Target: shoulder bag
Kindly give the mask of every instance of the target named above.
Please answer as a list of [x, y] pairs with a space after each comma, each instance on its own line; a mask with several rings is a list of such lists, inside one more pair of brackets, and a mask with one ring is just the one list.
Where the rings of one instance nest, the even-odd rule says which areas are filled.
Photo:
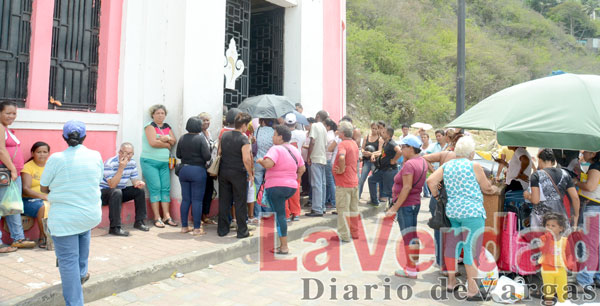
[[434, 215], [430, 218], [427, 224], [431, 229], [438, 230], [442, 228], [447, 228], [451, 227], [451, 223], [446, 214], [446, 207], [448, 199], [447, 192], [443, 180], [439, 183], [438, 195], [436, 198], [436, 207]]
[[[5, 187], [10, 185], [11, 181], [11, 171], [3, 164], [1, 165], [0, 166], [0, 187]], [[10, 161], [14, 161], [14, 157], [15, 158], [17, 153], [17, 149], [15, 149], [15, 151]]]
[[212, 162], [209, 168], [207, 169], [207, 173], [212, 176], [218, 176], [220, 163], [221, 157], [221, 155], [217, 155]]
[[[257, 195], [257, 204], [263, 207], [270, 207], [270, 202], [268, 199], [268, 197], [265, 189], [265, 185], [266, 179], [263, 178], [262, 182], [258, 190]], [[295, 162], [296, 164], [297, 170], [298, 168], [298, 161], [289, 148], [283, 146], [288, 152]]]

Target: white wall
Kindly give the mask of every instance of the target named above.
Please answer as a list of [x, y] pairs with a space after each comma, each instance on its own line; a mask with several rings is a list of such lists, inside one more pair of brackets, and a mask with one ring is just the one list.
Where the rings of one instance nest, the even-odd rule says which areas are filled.
[[[151, 0], [125, 0], [124, 5], [122, 32], [122, 44], [119, 89], [119, 107], [122, 125], [117, 138], [119, 142], [126, 141], [132, 142], [136, 149], [136, 159], [139, 160], [144, 125], [151, 120], [147, 109], [155, 104], [164, 104], [169, 112], [166, 121], [172, 126], [176, 136], [180, 136], [182, 132], [183, 71], [184, 63], [184, 42], [185, 2], [181, 1]], [[174, 182], [171, 189], [172, 195], [179, 198], [180, 193], [179, 184]], [[172, 181], [177, 181], [176, 177], [172, 177]]]
[[290, 97], [293, 101], [302, 103], [305, 116], [314, 116], [323, 106], [323, 4], [322, 0], [298, 0], [298, 6], [286, 8], [285, 17], [284, 50], [284, 95]]
[[208, 1], [186, 0], [185, 34], [184, 45], [184, 64], [183, 120], [203, 112], [208, 112], [212, 117], [210, 130], [213, 138], [217, 136], [222, 124], [223, 78], [223, 67], [225, 31], [225, 10], [226, 0], [214, 0]]

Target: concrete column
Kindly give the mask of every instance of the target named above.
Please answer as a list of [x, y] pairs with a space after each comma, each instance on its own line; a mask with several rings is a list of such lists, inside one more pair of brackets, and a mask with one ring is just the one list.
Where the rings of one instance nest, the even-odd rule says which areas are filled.
[[185, 19], [184, 59], [183, 78], [183, 98], [182, 117], [185, 122], [190, 117], [203, 112], [209, 113], [212, 117], [210, 130], [213, 137], [217, 137], [222, 124], [223, 88], [224, 77], [223, 68], [225, 29], [225, 16], [226, 0], [201, 1], [193, 0], [186, 0]]
[[48, 110], [48, 95], [52, 38], [53, 17], [54, 1], [34, 1], [32, 5], [31, 30], [30, 60], [29, 64], [28, 93], [26, 101], [26, 108], [41, 110]]
[[284, 95], [290, 97], [293, 101], [303, 103], [304, 111], [307, 116], [313, 116], [323, 108], [323, 13], [323, 0], [298, 0], [298, 6], [286, 8], [285, 21], [284, 46]]

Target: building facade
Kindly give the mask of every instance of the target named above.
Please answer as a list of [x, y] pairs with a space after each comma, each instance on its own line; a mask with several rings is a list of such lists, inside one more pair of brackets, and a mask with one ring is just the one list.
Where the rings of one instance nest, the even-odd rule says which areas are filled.
[[[13, 126], [28, 159], [31, 144], [40, 140], [50, 143], [53, 153], [67, 148], [61, 137], [62, 124], [68, 120], [75, 119], [85, 122], [89, 131], [85, 145], [101, 152], [104, 159], [116, 154], [118, 144], [125, 141], [133, 143], [139, 160], [144, 123], [151, 121], [147, 109], [153, 104], [164, 104], [168, 110], [167, 120], [177, 136], [183, 135], [186, 119], [204, 111], [212, 115], [211, 131], [214, 136], [221, 127], [223, 108], [236, 106], [246, 97], [262, 94], [280, 94], [304, 105], [305, 114], [312, 117], [320, 109], [327, 109], [335, 120], [345, 114], [345, 0], [35, 0], [2, 0], [0, 22], [0, 99], [16, 101], [19, 105], [17, 119]], [[180, 198], [178, 182], [173, 176], [172, 193], [175, 202]]]

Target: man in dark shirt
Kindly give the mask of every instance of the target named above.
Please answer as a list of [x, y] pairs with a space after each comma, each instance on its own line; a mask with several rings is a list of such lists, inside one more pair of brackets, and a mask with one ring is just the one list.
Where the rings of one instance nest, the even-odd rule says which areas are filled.
[[[391, 127], [386, 127], [382, 135], [384, 142], [382, 151], [377, 151], [372, 154], [371, 159], [375, 164], [376, 168], [372, 176], [368, 178], [369, 189], [371, 200], [370, 204], [373, 205], [378, 206], [380, 201], [386, 201], [391, 196], [394, 176], [397, 174], [397, 161], [401, 155], [401, 149], [392, 138], [394, 134], [394, 129]], [[379, 184], [381, 191], [381, 199], [377, 199], [377, 184]]]

